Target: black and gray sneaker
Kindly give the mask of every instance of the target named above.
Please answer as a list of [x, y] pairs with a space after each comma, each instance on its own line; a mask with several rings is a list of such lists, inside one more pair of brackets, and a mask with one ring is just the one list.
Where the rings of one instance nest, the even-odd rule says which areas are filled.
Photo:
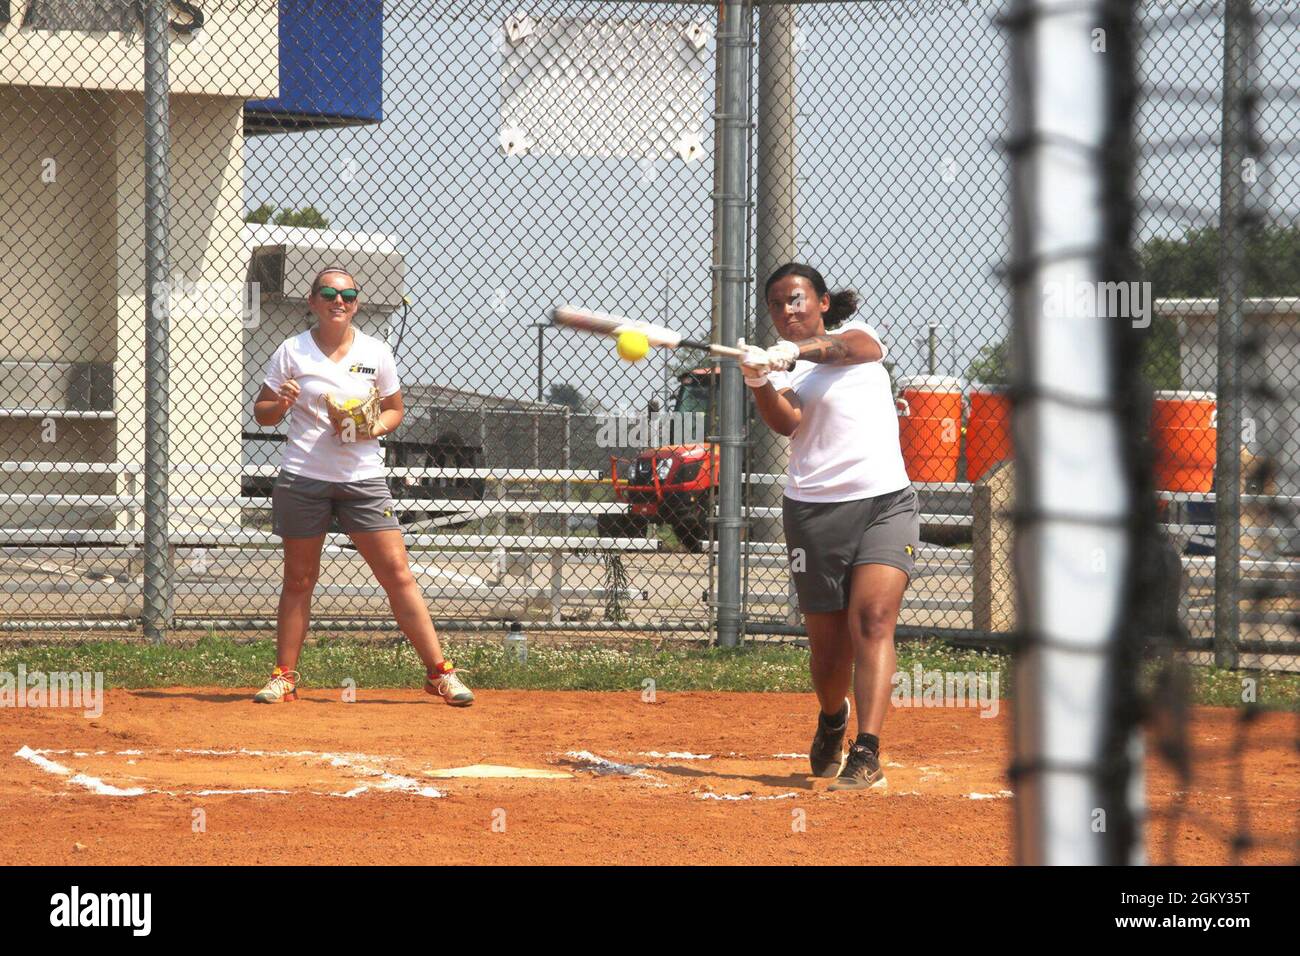
[[882, 789], [886, 787], [886, 781], [880, 763], [878, 754], [867, 747], [855, 743], [850, 748], [848, 756], [839, 775], [827, 789], [836, 791], [843, 790]]
[[819, 713], [817, 730], [809, 751], [810, 763], [812, 776], [822, 778], [834, 777], [839, 773], [843, 760], [843, 742], [851, 710], [850, 701], [846, 698], [839, 715], [828, 717], [823, 713]]

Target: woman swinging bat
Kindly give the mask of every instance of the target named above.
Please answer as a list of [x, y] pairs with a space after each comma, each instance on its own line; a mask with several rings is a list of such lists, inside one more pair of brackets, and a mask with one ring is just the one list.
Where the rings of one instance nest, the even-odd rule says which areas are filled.
[[[783, 506], [783, 523], [792, 576], [810, 640], [812, 681], [822, 710], [810, 749], [811, 773], [818, 777], [834, 777], [830, 790], [860, 790], [886, 786], [880, 762], [880, 737], [896, 664], [894, 630], [919, 543], [918, 500], [905, 469], [882, 338], [867, 322], [852, 319], [858, 300], [852, 289], [830, 293], [821, 273], [806, 264], [788, 263], [775, 270], [764, 285], [767, 308], [781, 340], [768, 350], [744, 345], [743, 372], [764, 423], [790, 440], [788, 473]], [[850, 694], [856, 709], [856, 734], [845, 760], [842, 747], [851, 712]]]

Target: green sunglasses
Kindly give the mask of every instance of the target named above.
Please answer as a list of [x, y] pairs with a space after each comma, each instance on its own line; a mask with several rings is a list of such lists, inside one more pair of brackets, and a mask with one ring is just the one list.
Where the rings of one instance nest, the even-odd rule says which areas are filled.
[[359, 295], [359, 290], [355, 288], [350, 288], [341, 290], [331, 287], [322, 286], [318, 291], [318, 295], [326, 301], [332, 301], [340, 295], [344, 302], [350, 303], [356, 300]]

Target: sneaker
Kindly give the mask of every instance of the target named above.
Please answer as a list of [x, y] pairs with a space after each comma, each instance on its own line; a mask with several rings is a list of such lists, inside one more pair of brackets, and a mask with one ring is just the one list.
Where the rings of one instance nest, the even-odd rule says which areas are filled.
[[817, 730], [809, 751], [810, 763], [812, 776], [822, 778], [835, 777], [839, 773], [843, 760], [843, 741], [851, 712], [851, 703], [847, 697], [841, 712], [842, 716], [836, 728], [824, 713], [819, 713]]
[[253, 701], [259, 703], [276, 703], [297, 700], [296, 686], [300, 676], [296, 670], [284, 670], [277, 666], [265, 686], [253, 697]]
[[436, 677], [426, 676], [425, 690], [429, 694], [440, 697], [452, 706], [463, 707], [471, 705], [474, 701], [474, 694], [464, 683], [454, 668]]
[[868, 748], [855, 743], [851, 747], [846, 761], [839, 775], [827, 789], [832, 790], [851, 790], [882, 789], [886, 787], [886, 781], [879, 760], [879, 755]]

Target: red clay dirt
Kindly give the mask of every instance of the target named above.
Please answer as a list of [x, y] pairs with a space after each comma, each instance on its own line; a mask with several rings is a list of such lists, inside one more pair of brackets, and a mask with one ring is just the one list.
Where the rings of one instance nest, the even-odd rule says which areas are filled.
[[[87, 720], [79, 710], [0, 710], [0, 856], [9, 864], [450, 864], [1006, 864], [1013, 860], [1009, 705], [989, 720], [975, 710], [899, 708], [889, 713], [883, 747], [889, 792], [828, 793], [825, 781], [808, 779], [806, 756], [817, 709], [811, 694], [661, 693], [649, 704], [636, 693], [483, 691], [469, 710], [454, 710], [414, 690], [361, 690], [355, 703], [343, 703], [337, 690], [305, 690], [297, 703], [255, 706], [247, 690], [175, 688], [108, 692], [102, 717]], [[1249, 863], [1293, 863], [1300, 776], [1291, 715], [1269, 714], [1251, 726], [1241, 786], [1225, 756], [1203, 761], [1185, 798], [1186, 818], [1173, 834], [1158, 821], [1149, 834], [1153, 862], [1227, 863], [1227, 839], [1245, 807], [1251, 832], [1267, 842], [1240, 858]], [[1200, 753], [1227, 755], [1235, 738], [1236, 712], [1204, 708], [1196, 713], [1191, 734]], [[430, 772], [477, 765], [542, 770], [563, 775], [552, 779], [429, 776]], [[1152, 759], [1147, 783], [1153, 806], [1169, 806], [1176, 790], [1172, 774]], [[132, 796], [97, 793], [95, 787], [145, 792]], [[212, 793], [232, 790], [288, 791], [269, 793]]]

